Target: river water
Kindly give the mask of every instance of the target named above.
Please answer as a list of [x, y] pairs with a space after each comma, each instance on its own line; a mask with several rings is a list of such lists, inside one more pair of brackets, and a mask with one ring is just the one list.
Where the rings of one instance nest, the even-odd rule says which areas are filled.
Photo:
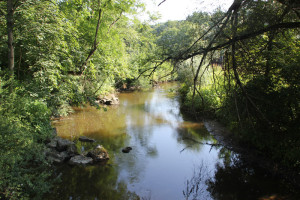
[[[213, 199], [290, 199], [290, 189], [277, 178], [271, 176], [266, 172], [247, 165], [234, 153], [221, 146], [213, 145], [218, 143], [206, 129], [203, 123], [186, 119], [181, 113], [178, 99], [172, 91], [178, 86], [169, 83], [152, 90], [140, 92], [124, 93], [119, 94], [120, 105], [107, 107], [107, 111], [92, 107], [76, 108], [74, 113], [68, 117], [58, 121], [54, 121], [53, 125], [57, 128], [59, 136], [76, 141], [77, 148], [83, 151], [99, 144], [103, 145], [108, 151], [111, 157], [108, 163], [102, 165], [82, 167], [59, 166], [57, 172], [61, 174], [61, 181], [49, 195], [48, 199], [117, 200], [134, 199], [150, 200]], [[76, 140], [82, 135], [95, 139], [97, 142], [93, 144], [87, 144]], [[132, 147], [132, 151], [128, 154], [122, 153], [121, 149], [128, 146]]]

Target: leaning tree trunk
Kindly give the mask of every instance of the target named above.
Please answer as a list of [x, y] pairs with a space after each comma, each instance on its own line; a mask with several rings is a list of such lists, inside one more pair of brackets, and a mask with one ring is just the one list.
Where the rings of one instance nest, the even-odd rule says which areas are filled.
[[14, 26], [13, 19], [14, 11], [13, 4], [13, 0], [7, 0], [7, 22], [8, 40], [8, 61], [10, 73], [11, 78], [12, 77], [14, 73], [14, 54], [13, 37], [13, 24]]

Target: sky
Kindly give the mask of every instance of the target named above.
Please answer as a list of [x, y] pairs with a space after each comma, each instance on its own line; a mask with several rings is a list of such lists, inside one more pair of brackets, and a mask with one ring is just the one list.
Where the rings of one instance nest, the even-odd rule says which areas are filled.
[[211, 12], [221, 6], [222, 10], [227, 10], [230, 6], [232, 4], [233, 0], [167, 0], [159, 6], [158, 5], [164, 0], [142, 0], [146, 5], [146, 10], [151, 12], [151, 13], [155, 12], [159, 12], [161, 14], [161, 18], [158, 22], [165, 22], [169, 20], [184, 20], [188, 15], [193, 13], [195, 11], [202, 11]]

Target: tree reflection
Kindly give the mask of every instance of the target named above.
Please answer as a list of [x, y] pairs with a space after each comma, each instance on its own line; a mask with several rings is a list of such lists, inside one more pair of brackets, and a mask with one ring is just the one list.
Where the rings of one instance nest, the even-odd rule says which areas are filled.
[[207, 166], [203, 164], [203, 161], [199, 167], [198, 165], [198, 168], [194, 170], [194, 173], [191, 179], [187, 180], [185, 184], [185, 187], [183, 191], [183, 195], [185, 199], [186, 200], [209, 199], [209, 195], [206, 190], [207, 186], [206, 187], [205, 183], [209, 176], [209, 172]]
[[183, 151], [187, 148], [197, 151], [200, 151], [203, 145], [203, 144], [207, 143], [212, 144], [216, 144], [217, 142], [201, 123], [185, 122], [184, 122], [176, 129], [177, 135], [177, 139], [178, 143], [182, 143], [187, 147], [181, 151]]
[[46, 199], [56, 200], [63, 199], [83, 199], [87, 200], [92, 199], [107, 199], [114, 200], [125, 199], [123, 200], [132, 199], [139, 199], [139, 197], [134, 193], [128, 191], [125, 183], [119, 182], [117, 181], [118, 177], [118, 172], [113, 166], [104, 166], [75, 167], [64, 166], [60, 171], [62, 172], [62, 182], [55, 188], [53, 193], [49, 194]]
[[250, 167], [248, 162], [247, 166], [240, 156], [232, 153], [230, 159], [228, 159], [228, 152], [224, 151], [226, 155], [223, 163], [217, 164], [216, 169], [214, 176], [210, 178], [207, 182], [208, 190], [213, 198], [213, 199], [218, 200], [230, 200], [241, 199], [245, 200], [249, 199], [269, 199], [270, 196], [274, 199], [288, 199], [289, 193], [287, 186], [277, 177], [275, 177], [263, 170], [257, 167]]
[[283, 200], [300, 199], [300, 193], [280, 178], [259, 167], [255, 166], [248, 162], [245, 162], [243, 157], [224, 148], [221, 148], [219, 156], [224, 159], [222, 162], [217, 164], [215, 171], [208, 171], [209, 167], [202, 163], [194, 172], [193, 177], [185, 181], [185, 187], [182, 192], [185, 200], [201, 200], [205, 199], [224, 200], [254, 200], [252, 199], [261, 200]]

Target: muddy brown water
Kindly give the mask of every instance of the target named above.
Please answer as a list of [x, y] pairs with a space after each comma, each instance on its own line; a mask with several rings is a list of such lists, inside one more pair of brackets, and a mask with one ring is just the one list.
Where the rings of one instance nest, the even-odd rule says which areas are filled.
[[[82, 151], [101, 143], [110, 153], [110, 160], [103, 165], [80, 167], [71, 167], [67, 165], [59, 166], [56, 174], [60, 174], [61, 180], [45, 199], [118, 200], [134, 199], [151, 200], [165, 200], [198, 199], [204, 200], [259, 199], [296, 199], [294, 191], [279, 179], [256, 167], [249, 166], [242, 161], [239, 155], [221, 146], [213, 146], [219, 142], [208, 132], [203, 123], [189, 120], [182, 115], [178, 98], [171, 91], [177, 88], [177, 83], [167, 83], [153, 90], [119, 94], [120, 105], [98, 110], [93, 107], [76, 108], [74, 113], [67, 117], [52, 123], [57, 128], [59, 136], [76, 141], [77, 147]], [[85, 136], [95, 139], [97, 143], [91, 144], [77, 141], [79, 136]], [[133, 148], [128, 154], [122, 153], [122, 149], [128, 146]]]

